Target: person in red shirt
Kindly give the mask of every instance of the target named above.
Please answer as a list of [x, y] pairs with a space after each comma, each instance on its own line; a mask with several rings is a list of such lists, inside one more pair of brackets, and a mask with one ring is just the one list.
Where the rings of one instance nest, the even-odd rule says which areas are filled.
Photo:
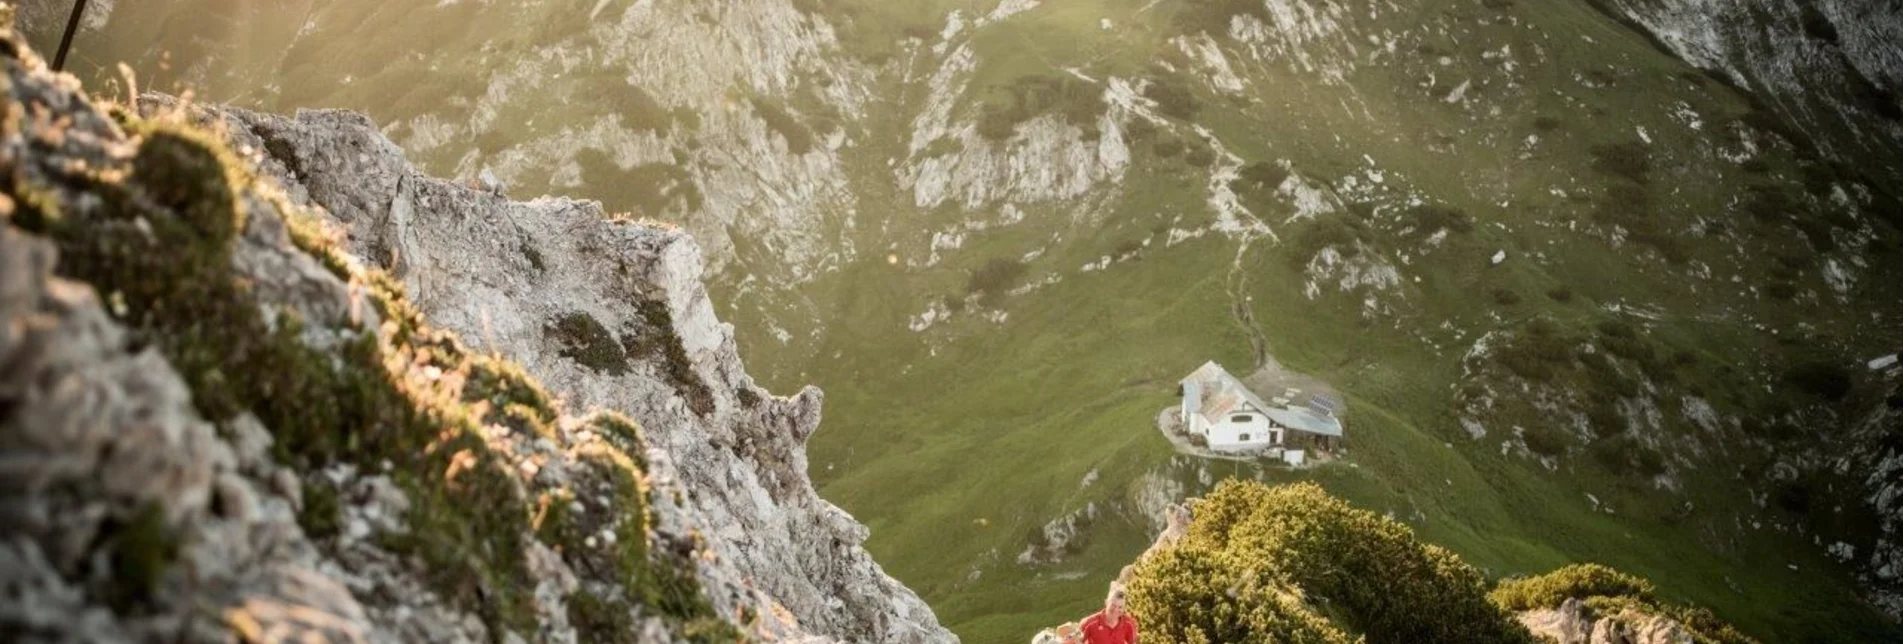
[[1125, 592], [1121, 584], [1112, 583], [1103, 610], [1091, 615], [1082, 622], [1081, 628], [1084, 644], [1136, 644], [1138, 629], [1135, 618], [1126, 613]]

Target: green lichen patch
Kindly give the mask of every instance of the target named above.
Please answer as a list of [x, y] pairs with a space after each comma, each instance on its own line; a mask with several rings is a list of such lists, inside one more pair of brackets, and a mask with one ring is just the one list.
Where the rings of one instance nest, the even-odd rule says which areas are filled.
[[105, 548], [114, 577], [118, 583], [107, 598], [108, 603], [119, 609], [124, 610], [150, 597], [164, 573], [176, 560], [180, 543], [175, 533], [166, 523], [163, 508], [156, 504], [147, 504], [128, 521], [120, 525], [108, 525], [103, 530]]
[[1088, 141], [1100, 137], [1097, 120], [1104, 110], [1100, 89], [1091, 83], [1065, 74], [1021, 76], [1009, 84], [991, 88], [981, 103], [977, 129], [979, 134], [992, 141], [1005, 141], [1013, 136], [1018, 125], [1044, 114], [1056, 114], [1068, 124], [1081, 130]]
[[659, 300], [650, 299], [641, 301], [637, 306], [640, 317], [640, 328], [638, 332], [626, 334], [620, 340], [627, 355], [636, 358], [660, 358], [665, 377], [687, 398], [690, 409], [702, 416], [712, 413], [714, 406], [712, 391], [694, 370], [680, 338], [673, 330], [672, 316], [665, 303]]
[[304, 529], [307, 535], [315, 539], [325, 539], [341, 533], [341, 509], [338, 491], [333, 483], [318, 476], [304, 482], [302, 489], [302, 505], [299, 509], [298, 522]]
[[[536, 527], [537, 537], [558, 551], [579, 575], [620, 580], [619, 596], [597, 595], [584, 590], [570, 596], [570, 618], [587, 641], [618, 641], [616, 631], [630, 606], [640, 606], [670, 622], [693, 642], [728, 642], [740, 639], [733, 626], [719, 619], [690, 572], [693, 566], [688, 554], [650, 550], [648, 537], [652, 522], [649, 485], [637, 462], [610, 441], [584, 443], [571, 453], [577, 465], [576, 491], [554, 489], [540, 498]], [[590, 425], [639, 444], [639, 428], [619, 415], [596, 415]]]
[[463, 401], [471, 403], [483, 403], [488, 405], [494, 419], [520, 433], [552, 437], [558, 417], [552, 399], [544, 389], [517, 364], [493, 356], [479, 355], [470, 359], [468, 373], [463, 392]]
[[618, 412], [604, 410], [595, 412], [581, 422], [583, 427], [596, 433], [605, 441], [619, 450], [632, 460], [637, 467], [645, 471], [647, 465], [644, 454], [647, 446], [644, 434], [638, 424], [626, 416]]
[[407, 532], [379, 535], [378, 542], [391, 551], [421, 560], [420, 572], [431, 587], [455, 605], [474, 610], [492, 629], [492, 638], [501, 638], [499, 627], [530, 633], [536, 628], [532, 599], [533, 582], [522, 559], [528, 515], [518, 484], [501, 460], [471, 433], [463, 433], [445, 443], [432, 446], [413, 468], [392, 472], [393, 479], [411, 495]]
[[743, 386], [735, 389], [734, 393], [737, 401], [743, 406], [749, 408], [756, 407], [765, 400], [757, 393], [752, 388]]
[[624, 349], [607, 329], [591, 315], [581, 312], [570, 312], [560, 316], [543, 331], [560, 345], [558, 355], [571, 359], [592, 370], [613, 375], [624, 375], [627, 371], [627, 357]]
[[788, 112], [781, 102], [770, 98], [752, 97], [749, 102], [771, 130], [783, 137], [787, 144], [788, 152], [796, 156], [806, 154], [814, 148], [815, 142], [814, 133]]
[[237, 173], [221, 147], [212, 144], [195, 131], [171, 127], [148, 128], [132, 166], [131, 181], [144, 189], [157, 205], [177, 212], [207, 240], [224, 243], [234, 238], [243, 227], [245, 218], [235, 191]]
[[569, 620], [584, 641], [617, 644], [635, 644], [639, 642], [634, 621], [627, 604], [617, 599], [607, 599], [587, 590], [580, 590], [566, 597]]

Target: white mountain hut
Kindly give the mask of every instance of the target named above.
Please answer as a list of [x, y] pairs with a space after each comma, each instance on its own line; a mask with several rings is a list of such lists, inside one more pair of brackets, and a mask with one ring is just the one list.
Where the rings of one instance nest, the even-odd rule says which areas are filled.
[[1214, 361], [1209, 361], [1181, 381], [1181, 421], [1187, 434], [1203, 437], [1211, 450], [1227, 452], [1259, 451], [1275, 448], [1297, 448], [1310, 447], [1329, 449], [1338, 447], [1342, 438], [1342, 424], [1334, 414], [1333, 404], [1321, 398], [1312, 398], [1308, 407], [1290, 407], [1286, 398], [1278, 398], [1275, 404], [1265, 402]]

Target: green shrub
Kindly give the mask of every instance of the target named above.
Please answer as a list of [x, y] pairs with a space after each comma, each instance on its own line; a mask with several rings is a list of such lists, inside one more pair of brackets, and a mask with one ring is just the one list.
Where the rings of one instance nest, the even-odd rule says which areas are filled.
[[1837, 247], [1830, 223], [1817, 218], [1807, 217], [1798, 217], [1790, 221], [1816, 253], [1828, 253], [1834, 251]]
[[1192, 88], [1174, 75], [1158, 75], [1145, 89], [1143, 94], [1157, 103], [1159, 112], [1167, 116], [1184, 121], [1191, 121], [1199, 114], [1201, 106]]
[[1156, 125], [1147, 119], [1138, 117], [1131, 120], [1124, 128], [1125, 137], [1134, 144], [1152, 140], [1158, 133], [1158, 129]]
[[1368, 642], [1533, 642], [1526, 631], [1485, 598], [1487, 585], [1479, 572], [1447, 550], [1418, 541], [1409, 528], [1393, 520], [1351, 507], [1310, 482], [1279, 486], [1228, 479], [1194, 506], [1195, 517], [1178, 548], [1147, 559], [1137, 567], [1132, 585], [1132, 611], [1146, 626], [1168, 625], [1181, 641], [1199, 641], [1188, 635], [1201, 631], [1205, 641], [1281, 641], [1277, 635], [1297, 641], [1336, 642], [1340, 633], [1314, 621], [1308, 602], [1322, 605], [1342, 630], [1364, 634]]
[[1520, 377], [1537, 382], [1549, 382], [1557, 376], [1560, 370], [1571, 362], [1573, 340], [1559, 331], [1557, 326], [1542, 317], [1527, 323], [1526, 328], [1498, 351], [1495, 358], [1498, 363]]
[[623, 124], [632, 129], [663, 133], [675, 123], [679, 114], [663, 105], [640, 87], [629, 83], [625, 70], [617, 67], [609, 67], [592, 74], [585, 86], [598, 93], [597, 98], [601, 103], [612, 107], [615, 113], [620, 115]]
[[1649, 151], [1643, 145], [1636, 143], [1624, 143], [1620, 144], [1596, 145], [1591, 148], [1594, 169], [1602, 173], [1627, 180], [1636, 184], [1645, 184], [1649, 182], [1649, 172], [1651, 168]]
[[1811, 162], [1800, 166], [1801, 179], [1806, 191], [1813, 195], [1822, 196], [1828, 193], [1833, 185], [1842, 180], [1837, 170], [1830, 165], [1822, 162]]
[[1670, 363], [1660, 358], [1657, 350], [1649, 340], [1639, 334], [1638, 330], [1625, 320], [1610, 319], [1601, 322], [1597, 327], [1599, 334], [1597, 343], [1613, 355], [1632, 361], [1637, 364], [1646, 375], [1656, 379], [1670, 378]]
[[1543, 575], [1502, 580], [1488, 596], [1494, 603], [1509, 611], [1521, 611], [1556, 608], [1569, 598], [1584, 600], [1593, 596], [1616, 597], [1629, 597], [1649, 602], [1655, 600], [1655, 588], [1650, 582], [1599, 564], [1587, 563], [1566, 566]]
[[994, 300], [1014, 285], [1026, 273], [1026, 266], [1022, 261], [1015, 258], [994, 258], [972, 273], [967, 284], [967, 293], [980, 295], [981, 299]]
[[1154, 153], [1160, 158], [1170, 158], [1182, 153], [1185, 148], [1184, 144], [1180, 139], [1173, 137], [1167, 137], [1158, 140], [1153, 147]]
[[558, 353], [561, 357], [568, 358], [594, 371], [617, 375], [627, 373], [627, 361], [625, 351], [614, 335], [592, 316], [582, 312], [571, 312], [560, 316], [545, 328], [545, 334], [554, 339], [560, 346]]
[[1249, 164], [1240, 169], [1237, 179], [1231, 182], [1231, 187], [1241, 193], [1265, 196], [1273, 193], [1291, 173], [1276, 162], [1262, 161]]
[[1104, 109], [1101, 89], [1092, 83], [1068, 74], [1020, 76], [1010, 84], [993, 90], [980, 108], [978, 131], [985, 138], [995, 141], [1006, 141], [1013, 135], [1017, 125], [1043, 114], [1057, 114], [1067, 123], [1084, 131], [1086, 138], [1093, 139], [1100, 135], [1097, 122]]
[[[1595, 444], [1595, 448], [1607, 443], [1604, 439], [1610, 439], [1621, 435], [1629, 429], [1628, 424], [1618, 410], [1615, 397], [1607, 396], [1595, 396], [1587, 408], [1586, 413], [1589, 428], [1602, 440]], [[1603, 390], [1595, 389], [1593, 393], [1597, 394]]]
[[649, 218], [663, 218], [671, 211], [698, 209], [702, 205], [704, 197], [683, 165], [668, 163], [649, 163], [622, 168], [605, 152], [590, 148], [576, 152], [574, 159], [580, 167], [582, 179], [609, 212], [630, 213]]
[[1785, 374], [1785, 381], [1800, 390], [1826, 401], [1837, 401], [1843, 399], [1850, 391], [1853, 384], [1850, 371], [1842, 365], [1833, 362], [1813, 361], [1794, 366]]
[[1796, 218], [1799, 207], [1787, 192], [1776, 186], [1760, 184], [1751, 186], [1743, 205], [1744, 209], [1755, 220], [1762, 223], [1773, 223]]
[[1595, 618], [1634, 622], [1649, 616], [1660, 616], [1675, 620], [1688, 630], [1695, 644], [1756, 644], [1755, 640], [1744, 635], [1705, 609], [1667, 603], [1657, 599], [1655, 587], [1647, 580], [1599, 564], [1587, 563], [1566, 566], [1543, 575], [1502, 580], [1488, 596], [1492, 601], [1505, 610], [1514, 612], [1557, 608], [1568, 599], [1582, 600]]
[[1470, 233], [1473, 229], [1471, 218], [1462, 210], [1451, 206], [1436, 204], [1426, 204], [1409, 209], [1404, 216], [1412, 228], [1411, 236], [1415, 238], [1424, 238], [1442, 229], [1457, 233]]
[[941, 136], [933, 140], [917, 155], [921, 158], [931, 158], [951, 155], [962, 151], [963, 145], [957, 140], [949, 137]]
[[1570, 302], [1573, 298], [1574, 293], [1569, 286], [1562, 285], [1549, 289], [1546, 293], [1549, 298], [1555, 302], [1564, 303]]
[[1545, 457], [1556, 457], [1565, 454], [1567, 443], [1565, 437], [1561, 432], [1546, 425], [1536, 425], [1522, 430], [1521, 438], [1530, 452]]
[[1213, 164], [1215, 159], [1215, 155], [1213, 149], [1205, 145], [1199, 144], [1189, 150], [1184, 160], [1187, 165], [1197, 168], [1206, 168]]
[[1651, 194], [1647, 186], [1632, 182], [1614, 182], [1599, 201], [1594, 211], [1594, 219], [1602, 223], [1616, 225], [1624, 229], [1632, 241], [1655, 250], [1670, 263], [1680, 264], [1691, 258], [1679, 235], [1665, 228], [1655, 215]]
[[[1646, 480], [1664, 473], [1666, 469], [1663, 454], [1640, 443], [1632, 435], [1620, 434], [1595, 440], [1588, 450], [1594, 459], [1610, 473]], [[1623, 425], [1623, 420], [1618, 421]]]
[[1235, 16], [1245, 15], [1252, 16], [1264, 22], [1272, 21], [1264, 3], [1257, 0], [1188, 0], [1182, 3], [1173, 19], [1174, 26], [1183, 33], [1205, 32], [1215, 37], [1224, 37], [1228, 35], [1231, 22]]
[[1812, 38], [1829, 43], [1838, 43], [1840, 37], [1835, 27], [1822, 12], [1813, 3], [1799, 2], [1799, 6], [1802, 25], [1806, 35]]
[[1140, 562], [1128, 590], [1128, 606], [1141, 624], [1146, 638], [1166, 642], [1285, 642], [1293, 644], [1347, 644], [1353, 640], [1307, 605], [1299, 592], [1289, 587], [1266, 568], [1235, 560], [1235, 555], [1203, 548], [1181, 547], [1165, 550]]
[[704, 416], [715, 410], [712, 390], [693, 368], [681, 338], [674, 330], [672, 315], [665, 301], [647, 298], [636, 305], [641, 317], [636, 329], [624, 332], [619, 341], [627, 355], [638, 358], [649, 357], [660, 359], [669, 382], [687, 399], [690, 409]]
[[1492, 297], [1497, 304], [1504, 306], [1513, 306], [1521, 303], [1521, 297], [1515, 292], [1509, 289], [1503, 288], [1497, 288], [1492, 291]]
[[1890, 121], [1903, 120], [1903, 103], [1899, 103], [1898, 99], [1894, 92], [1878, 85], [1866, 77], [1855, 67], [1846, 63], [1842, 65], [1843, 76], [1850, 85], [1850, 91], [1861, 106]]
[[1788, 143], [1795, 145], [1806, 140], [1775, 114], [1766, 109], [1758, 107], [1738, 117], [1737, 121], [1750, 129], [1782, 138]]
[[801, 123], [777, 101], [755, 97], [750, 100], [757, 114], [765, 121], [769, 128], [783, 137], [786, 141], [789, 153], [797, 156], [806, 154], [814, 148], [815, 139], [811, 130]]
[[1290, 248], [1289, 258], [1292, 265], [1298, 268], [1306, 266], [1318, 253], [1333, 246], [1343, 258], [1352, 258], [1359, 254], [1360, 246], [1357, 242], [1370, 240], [1371, 234], [1366, 224], [1356, 220], [1351, 220], [1335, 215], [1324, 215], [1317, 218], [1295, 235]]

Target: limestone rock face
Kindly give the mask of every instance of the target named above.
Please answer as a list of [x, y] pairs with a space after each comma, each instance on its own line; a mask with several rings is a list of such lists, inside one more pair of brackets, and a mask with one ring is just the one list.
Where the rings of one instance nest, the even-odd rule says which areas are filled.
[[[637, 603], [617, 616], [571, 606], [578, 596], [619, 597], [628, 579], [607, 552], [624, 533], [649, 536], [647, 560], [690, 573], [716, 617], [763, 641], [951, 641], [922, 600], [884, 574], [859, 546], [868, 530], [816, 496], [805, 474], [804, 441], [817, 428], [821, 395], [815, 388], [781, 399], [752, 385], [701, 286], [699, 249], [684, 233], [653, 225], [608, 221], [593, 203], [546, 199], [524, 204], [418, 175], [362, 117], [330, 111], [294, 120], [240, 113], [223, 114], [239, 162], [264, 163], [265, 181], [224, 174], [182, 188], [138, 176], [137, 168], [176, 168], [147, 158], [159, 130], [128, 131], [130, 121], [161, 128], [181, 153], [224, 157], [174, 121], [220, 118], [152, 96], [145, 119], [110, 115], [8, 34], [0, 34], [0, 109], [13, 116], [0, 133], [0, 439], [0, 631], [11, 641], [579, 642], [585, 619], [614, 619], [633, 642], [669, 642], [683, 638], [653, 607]], [[141, 320], [152, 308], [128, 308], [121, 292], [63, 278], [62, 247], [116, 258], [82, 239], [94, 232], [155, 252], [190, 253], [194, 274], [242, 286], [213, 294], [259, 315], [265, 329], [296, 331], [274, 347], [309, 349], [333, 370], [360, 367], [362, 347], [390, 348], [398, 314], [371, 302], [359, 263], [391, 268], [438, 326], [465, 333], [466, 343], [417, 327], [450, 356], [466, 345], [518, 356], [574, 409], [611, 406], [642, 420], [648, 440], [615, 438], [550, 406], [547, 433], [520, 431], [488, 419], [437, 418], [472, 425], [482, 443], [452, 458], [449, 481], [474, 448], [500, 467], [482, 470], [511, 504], [564, 491], [579, 543], [544, 539], [540, 522], [507, 508], [493, 515], [508, 549], [461, 554], [520, 564], [518, 578], [469, 579], [463, 598], [452, 597], [418, 553], [392, 540], [423, 531], [416, 509], [452, 513], [386, 459], [305, 467], [255, 407], [209, 420], [193, 383], [247, 377], [168, 361], [180, 347], [154, 345]], [[418, 385], [465, 378], [393, 350], [377, 358], [402, 357], [354, 384], [394, 378], [415, 406], [458, 404], [463, 385]], [[307, 226], [319, 215], [335, 219], [360, 257], [309, 251]], [[186, 250], [137, 245], [184, 228], [193, 230]], [[492, 616], [499, 592], [526, 598], [509, 620]], [[634, 446], [639, 470], [614, 465], [616, 440]], [[224, 219], [189, 209], [230, 198]], [[651, 505], [653, 525], [643, 524], [631, 503]], [[189, 349], [217, 354], [220, 343], [211, 339]], [[608, 491], [619, 482], [650, 495]], [[618, 531], [629, 516], [641, 531]]]
[[1614, 615], [1598, 614], [1577, 598], [1569, 598], [1557, 608], [1522, 612], [1518, 617], [1521, 623], [1537, 636], [1549, 638], [1558, 644], [1689, 644], [1695, 640], [1684, 626], [1673, 620], [1662, 616], [1631, 612], [1624, 612]]
[[1903, 5], [1883, 0], [1824, 0], [1795, 4], [1770, 0], [1688, 0], [1673, 2], [1612, 0], [1613, 11], [1641, 26], [1667, 48], [1693, 65], [1718, 73], [1749, 91], [1760, 93], [1782, 116], [1797, 122], [1827, 155], [1858, 159], [1867, 169], [1894, 180], [1903, 170], [1903, 151], [1896, 143], [1903, 132], [1902, 106], [1894, 93], [1903, 85], [1903, 50], [1893, 45], [1903, 38]]
[[[269, 459], [270, 436], [252, 420], [233, 422], [228, 438], [199, 416], [186, 383], [156, 349], [136, 346], [89, 286], [53, 276], [58, 257], [51, 244], [10, 227], [0, 230], [0, 431], [0, 512], [8, 531], [0, 545], [0, 629], [31, 641], [224, 641], [224, 621], [192, 618], [208, 606], [258, 632], [343, 642], [400, 639], [376, 625], [349, 590], [321, 569], [336, 566], [315, 548], [297, 523], [298, 484]], [[343, 297], [343, 284], [320, 270], [306, 273], [310, 258], [271, 242], [267, 232], [281, 226], [268, 211], [256, 212], [233, 263], [253, 269], [247, 273], [294, 291], [302, 278], [314, 278], [330, 297]], [[117, 137], [104, 120], [68, 95], [75, 122], [99, 129], [69, 138], [71, 156], [109, 159], [116, 153], [89, 136]], [[47, 104], [64, 91], [9, 63], [11, 100]], [[113, 611], [90, 600], [128, 584], [147, 585], [159, 604], [134, 611]], [[1, 146], [4, 165], [23, 173], [41, 172], [60, 155], [34, 155], [12, 136]], [[386, 606], [425, 618], [436, 614], [429, 593], [420, 590]], [[160, 569], [143, 564], [162, 550], [172, 550], [177, 564]], [[427, 633], [432, 641], [457, 640], [455, 628]], [[326, 297], [301, 301], [318, 310], [330, 303]]]
[[818, 497], [806, 473], [805, 440], [819, 427], [822, 393], [810, 386], [790, 397], [777, 397], [756, 386], [743, 369], [730, 326], [718, 320], [702, 282], [703, 255], [692, 237], [661, 224], [609, 219], [595, 202], [550, 198], [515, 203], [492, 193], [422, 176], [364, 116], [342, 111], [302, 111], [290, 118], [232, 110], [222, 112], [235, 144], [266, 153], [260, 166], [279, 175], [293, 199], [323, 207], [348, 234], [350, 251], [401, 278], [413, 300], [437, 325], [460, 333], [471, 346], [515, 359], [575, 408], [600, 407], [623, 411], [641, 423], [651, 443], [651, 476], [687, 491], [682, 507], [662, 507], [659, 529], [680, 534], [699, 533], [719, 563], [704, 570], [709, 589], [726, 589], [736, 598], [756, 589], [782, 606], [810, 632], [856, 641], [921, 642], [952, 640], [920, 598], [884, 573], [860, 545], [869, 532], [843, 511]]

